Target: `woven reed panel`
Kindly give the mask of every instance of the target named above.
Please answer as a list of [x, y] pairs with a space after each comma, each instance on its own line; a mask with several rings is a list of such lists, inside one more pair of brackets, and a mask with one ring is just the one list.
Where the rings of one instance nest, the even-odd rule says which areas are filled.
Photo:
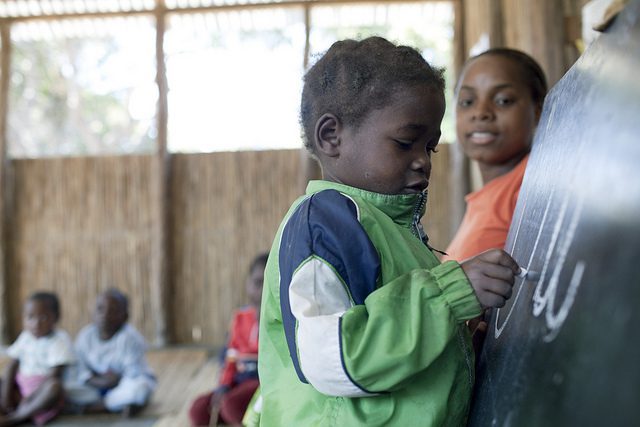
[[151, 225], [159, 221], [157, 185], [152, 182], [158, 172], [156, 158], [148, 156], [120, 156], [114, 157], [14, 160], [14, 180], [13, 213], [10, 218], [9, 289], [11, 332], [14, 336], [20, 331], [22, 304], [31, 292], [38, 290], [51, 290], [58, 293], [62, 306], [62, 318], [59, 325], [73, 335], [90, 321], [97, 293], [113, 285], [129, 295], [130, 303], [130, 321], [150, 340], [154, 334], [150, 300], [150, 282], [151, 248], [159, 243]]
[[[13, 336], [19, 332], [22, 302], [34, 290], [51, 289], [60, 295], [63, 307], [62, 327], [74, 334], [89, 321], [97, 293], [110, 286], [117, 286], [130, 296], [132, 322], [151, 342], [154, 336], [151, 289], [150, 277], [152, 249], [160, 243], [155, 231], [160, 220], [154, 175], [158, 173], [155, 157], [123, 157], [14, 160], [15, 176], [14, 210], [10, 220], [10, 313]], [[257, 252], [269, 250], [279, 223], [292, 202], [299, 194], [300, 154], [298, 150], [178, 155], [172, 155], [169, 205], [169, 332], [176, 343], [200, 343], [216, 346], [222, 345], [233, 310], [247, 301], [244, 286], [249, 262]], [[449, 167], [451, 146], [443, 144], [433, 159], [433, 168], [427, 213], [423, 222], [435, 248], [445, 248], [454, 229], [448, 214], [450, 199], [447, 187], [452, 179]]]
[[194, 155], [180, 154], [173, 155], [171, 167], [172, 179], [170, 193], [172, 212], [170, 231], [171, 245], [169, 253], [172, 284], [169, 302], [173, 315], [170, 323], [174, 337], [178, 343], [202, 343], [218, 346], [222, 344], [234, 309], [246, 303], [245, 281], [249, 264], [256, 253], [269, 250], [278, 226], [290, 205], [301, 193], [299, 185], [300, 150], [271, 151], [219, 153]]
[[432, 168], [428, 193], [428, 198], [426, 208], [426, 213], [422, 220], [423, 226], [429, 237], [429, 245], [435, 248], [444, 251], [453, 237], [458, 225], [457, 221], [451, 215], [453, 203], [463, 203], [463, 200], [458, 201], [452, 200], [452, 193], [451, 189], [456, 178], [454, 174], [452, 150], [458, 149], [455, 145], [443, 143], [436, 148], [438, 152], [432, 155]]

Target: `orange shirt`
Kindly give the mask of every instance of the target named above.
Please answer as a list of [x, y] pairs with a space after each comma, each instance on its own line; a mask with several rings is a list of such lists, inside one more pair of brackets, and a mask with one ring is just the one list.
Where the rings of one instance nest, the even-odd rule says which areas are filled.
[[445, 251], [448, 255], [443, 260], [454, 260], [461, 261], [492, 248], [503, 248], [506, 240], [526, 167], [528, 154], [513, 170], [492, 180], [479, 190], [466, 196], [467, 209], [461, 224], [449, 246]]

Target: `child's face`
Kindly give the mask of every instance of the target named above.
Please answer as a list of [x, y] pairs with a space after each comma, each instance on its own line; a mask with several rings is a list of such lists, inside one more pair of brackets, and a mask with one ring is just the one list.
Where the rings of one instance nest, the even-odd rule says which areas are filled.
[[323, 173], [326, 180], [342, 183], [354, 187], [382, 194], [408, 194], [419, 193], [427, 188], [431, 169], [431, 154], [438, 142], [441, 134], [440, 127], [444, 112], [444, 98], [442, 93], [426, 84], [402, 89], [395, 94], [391, 103], [383, 108], [370, 112], [358, 127], [349, 126], [340, 124], [337, 128], [339, 155], [328, 159], [323, 164]]
[[43, 337], [52, 333], [58, 318], [46, 302], [35, 300], [28, 300], [25, 305], [23, 315], [24, 328], [36, 337]]
[[530, 150], [534, 132], [541, 109], [533, 102], [530, 89], [524, 80], [521, 67], [513, 60], [496, 55], [480, 56], [467, 66], [462, 77], [456, 103], [456, 123], [458, 139], [467, 155], [478, 162], [493, 165], [507, 164], [511, 159], [519, 159]]
[[97, 299], [94, 317], [94, 323], [98, 328], [102, 337], [110, 338], [112, 336], [119, 330], [126, 321], [128, 316], [123, 303], [116, 298], [108, 295], [102, 294]]
[[264, 275], [264, 271], [265, 265], [261, 264], [257, 264], [252, 270], [247, 280], [246, 287], [247, 292], [249, 301], [252, 305], [256, 307], [260, 307], [263, 287]]

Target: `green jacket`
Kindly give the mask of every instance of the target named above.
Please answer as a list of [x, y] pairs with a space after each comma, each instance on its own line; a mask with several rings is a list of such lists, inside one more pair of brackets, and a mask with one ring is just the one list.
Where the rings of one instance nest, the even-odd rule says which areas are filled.
[[383, 195], [324, 181], [314, 181], [309, 184], [306, 195], [295, 202], [281, 224], [271, 250], [265, 273], [260, 331], [259, 372], [263, 399], [261, 425], [282, 427], [299, 426], [459, 426], [465, 424], [474, 378], [474, 355], [465, 321], [479, 315], [481, 308], [463, 271], [455, 261], [440, 263], [425, 243], [419, 221], [424, 212], [424, 195]]

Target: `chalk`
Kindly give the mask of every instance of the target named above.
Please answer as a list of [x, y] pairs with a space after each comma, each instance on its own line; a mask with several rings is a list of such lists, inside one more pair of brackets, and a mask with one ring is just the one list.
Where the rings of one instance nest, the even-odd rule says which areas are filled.
[[525, 279], [531, 281], [537, 281], [539, 277], [539, 273], [532, 271], [530, 271], [523, 267], [520, 267], [520, 271], [516, 274], [517, 277]]

